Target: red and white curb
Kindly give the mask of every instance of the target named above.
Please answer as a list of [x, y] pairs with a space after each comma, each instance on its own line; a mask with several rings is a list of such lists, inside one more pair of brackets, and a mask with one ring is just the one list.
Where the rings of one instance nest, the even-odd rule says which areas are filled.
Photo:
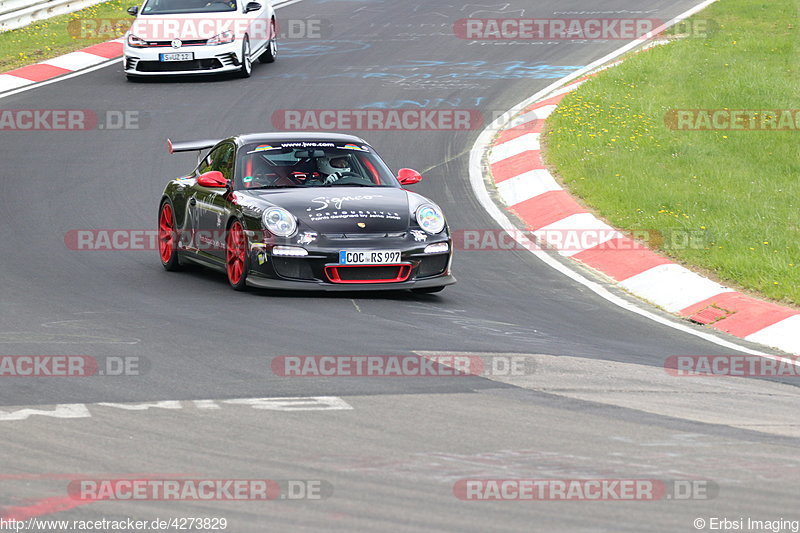
[[123, 42], [121, 38], [112, 41], [101, 43], [70, 53], [35, 64], [26, 66], [0, 74], [0, 94], [9, 91], [45, 81], [101, 64], [123, 56]]
[[[633, 241], [595, 217], [558, 184], [543, 163], [540, 140], [543, 123], [553, 112], [564, 97], [584, 83], [583, 79], [549, 93], [523, 108], [500, 132], [490, 144], [487, 159], [497, 193], [508, 210], [515, 214], [535, 237], [552, 232], [582, 232], [595, 230], [604, 236], [589, 247], [574, 247], [556, 252], [605, 275], [626, 291], [677, 315], [744, 339], [792, 353], [800, 353], [800, 312], [790, 308], [749, 297], [691, 271]], [[580, 242], [579, 238], [569, 242]]]

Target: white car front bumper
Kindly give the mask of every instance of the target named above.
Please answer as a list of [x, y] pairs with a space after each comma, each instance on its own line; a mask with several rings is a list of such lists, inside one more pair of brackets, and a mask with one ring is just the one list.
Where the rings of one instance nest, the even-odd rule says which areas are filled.
[[[126, 43], [124, 47], [123, 66], [126, 75], [141, 76], [209, 74], [234, 71], [240, 69], [242, 58], [242, 42], [238, 39], [231, 43], [216, 45], [187, 45], [176, 49], [170, 46], [162, 46], [142, 48], [132, 47]], [[161, 55], [170, 53], [193, 53], [193, 59], [189, 61], [161, 61]]]

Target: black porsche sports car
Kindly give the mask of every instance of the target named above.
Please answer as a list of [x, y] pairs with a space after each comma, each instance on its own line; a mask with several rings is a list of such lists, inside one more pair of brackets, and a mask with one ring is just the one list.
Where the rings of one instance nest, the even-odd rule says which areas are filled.
[[248, 285], [267, 288], [326, 290], [409, 290], [426, 293], [437, 292], [456, 281], [451, 272], [452, 242], [442, 210], [431, 200], [401, 188], [421, 181], [419, 172], [401, 168], [396, 177], [371, 146], [356, 136], [335, 134], [289, 133], [262, 133], [236, 136], [221, 140], [168, 142], [169, 153], [209, 150], [192, 173], [168, 182], [159, 205], [159, 253], [165, 269], [176, 270], [187, 260], [226, 272], [231, 287], [240, 291]]

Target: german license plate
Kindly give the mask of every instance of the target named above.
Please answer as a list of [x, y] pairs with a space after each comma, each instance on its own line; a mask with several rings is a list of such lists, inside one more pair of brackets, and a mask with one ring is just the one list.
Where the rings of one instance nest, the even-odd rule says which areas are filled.
[[191, 52], [181, 52], [179, 53], [163, 53], [159, 54], [161, 62], [184, 61], [189, 61], [194, 59], [194, 54]]
[[339, 252], [339, 264], [344, 265], [362, 265], [367, 264], [371, 265], [380, 264], [395, 264], [401, 261], [401, 251], [383, 251], [361, 250], [344, 250]]

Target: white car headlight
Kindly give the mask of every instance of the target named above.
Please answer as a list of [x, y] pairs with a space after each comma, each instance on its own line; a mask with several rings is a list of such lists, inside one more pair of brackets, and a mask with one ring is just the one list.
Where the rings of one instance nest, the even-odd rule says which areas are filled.
[[416, 210], [416, 218], [419, 226], [429, 234], [438, 234], [445, 228], [445, 220], [443, 215], [436, 207], [431, 204], [423, 204]]
[[230, 43], [235, 40], [235, 36], [233, 32], [229, 31], [225, 31], [207, 40], [207, 45], [217, 45]]
[[148, 46], [148, 42], [133, 34], [129, 32], [127, 40], [127, 44], [132, 47], [139, 48], [143, 48]]
[[272, 207], [263, 212], [262, 219], [266, 229], [275, 235], [281, 237], [290, 237], [297, 231], [297, 222], [294, 216], [285, 209], [278, 207]]

